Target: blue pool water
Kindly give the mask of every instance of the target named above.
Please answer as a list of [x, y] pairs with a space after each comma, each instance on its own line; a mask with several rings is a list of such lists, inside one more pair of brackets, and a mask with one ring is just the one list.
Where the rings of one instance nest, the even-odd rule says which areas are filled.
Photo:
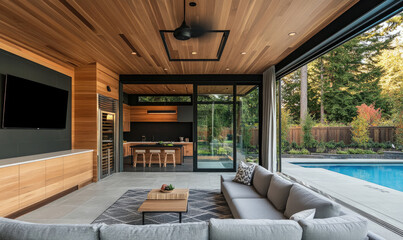
[[316, 163], [292, 163], [306, 168], [321, 168], [325, 169], [346, 175], [360, 179], [403, 192], [403, 164], [366, 164], [346, 163], [338, 164]]

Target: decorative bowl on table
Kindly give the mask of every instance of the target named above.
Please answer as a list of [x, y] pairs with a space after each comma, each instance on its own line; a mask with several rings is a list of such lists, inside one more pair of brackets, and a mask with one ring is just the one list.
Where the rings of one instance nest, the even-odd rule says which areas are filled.
[[160, 190], [160, 191], [164, 193], [168, 193], [172, 192], [175, 188], [172, 184], [166, 185], [168, 184], [163, 184]]

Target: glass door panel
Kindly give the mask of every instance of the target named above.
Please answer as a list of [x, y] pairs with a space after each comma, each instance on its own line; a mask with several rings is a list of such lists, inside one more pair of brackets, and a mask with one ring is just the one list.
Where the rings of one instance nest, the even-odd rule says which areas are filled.
[[237, 132], [236, 143], [237, 155], [236, 153], [238, 163], [241, 161], [259, 164], [259, 87], [256, 85], [237, 85], [236, 90], [237, 95], [236, 100], [236, 128]]
[[233, 85], [198, 85], [197, 90], [197, 169], [234, 169], [234, 120], [233, 115], [234, 111], [233, 98], [233, 93], [234, 89]]

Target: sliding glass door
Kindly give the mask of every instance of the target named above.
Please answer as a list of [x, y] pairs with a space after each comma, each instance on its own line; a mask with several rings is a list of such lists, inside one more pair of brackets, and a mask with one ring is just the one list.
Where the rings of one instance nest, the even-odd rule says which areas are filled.
[[260, 123], [259, 86], [257, 85], [237, 85], [236, 88], [236, 147], [237, 164], [241, 161], [259, 164], [260, 140], [260, 126], [259, 121]]
[[196, 137], [194, 160], [194, 169], [197, 171], [235, 171], [238, 163], [241, 161], [259, 164], [260, 148], [261, 137], [260, 134], [261, 111], [260, 100], [260, 90], [259, 85], [243, 84], [231, 84], [223, 85], [195, 85], [194, 96], [196, 100], [195, 111], [195, 120], [196, 128], [194, 133]]
[[234, 95], [234, 85], [197, 85], [197, 104], [196, 102], [197, 127], [196, 164], [197, 170], [231, 170], [235, 169], [234, 157]]

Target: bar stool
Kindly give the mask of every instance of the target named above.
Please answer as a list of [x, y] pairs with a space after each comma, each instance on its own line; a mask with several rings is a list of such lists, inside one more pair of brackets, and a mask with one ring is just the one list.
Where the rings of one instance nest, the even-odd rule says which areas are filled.
[[149, 166], [150, 167], [151, 167], [151, 163], [153, 154], [157, 154], [159, 158], [159, 167], [161, 167], [161, 150], [150, 150], [149, 153], [150, 151]]
[[138, 151], [136, 148], [135, 152], [134, 157], [133, 167], [136, 167], [137, 163], [137, 161], [138, 155], [142, 155], [143, 159], [143, 167], [147, 166], [146, 165], [146, 160], [145, 156], [146, 150], [142, 150], [138, 149]]
[[173, 163], [174, 167], [176, 167], [175, 152], [175, 150], [164, 150], [165, 154], [164, 165], [164, 167], [166, 167], [168, 154], [169, 155], [171, 155], [173, 159]]

